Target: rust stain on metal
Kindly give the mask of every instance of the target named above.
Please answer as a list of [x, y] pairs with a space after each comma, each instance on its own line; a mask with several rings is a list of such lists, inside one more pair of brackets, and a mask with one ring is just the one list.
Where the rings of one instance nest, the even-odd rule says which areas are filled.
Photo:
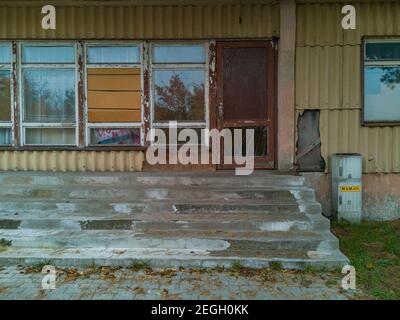
[[18, 98], [17, 75], [17, 63], [16, 59], [17, 55], [17, 46], [16, 42], [12, 42], [12, 54], [13, 58], [12, 63], [12, 72], [13, 94], [13, 129], [14, 145], [18, 148], [20, 144], [20, 113], [18, 103], [19, 99]]
[[82, 46], [83, 46], [82, 42], [79, 42], [78, 65], [79, 78], [78, 85], [78, 130], [79, 146], [84, 146], [84, 136], [85, 120], [85, 116], [84, 112], [85, 108], [85, 101], [84, 78], [84, 70], [82, 54]]
[[146, 45], [144, 45], [143, 54], [144, 58], [143, 69], [144, 67], [143, 74], [143, 103], [142, 101], [143, 107], [143, 124], [144, 142], [144, 146], [147, 147], [149, 146], [149, 142], [146, 139], [147, 133], [149, 132], [150, 128], [150, 79], [148, 62], [146, 56], [147, 58], [147, 51], [148, 49]]
[[216, 76], [217, 78], [216, 65], [216, 41], [211, 41], [209, 45], [209, 68], [208, 73], [209, 81], [209, 104], [210, 124], [210, 128], [216, 128], [217, 126], [216, 110], [217, 100], [216, 102], [217, 97]]

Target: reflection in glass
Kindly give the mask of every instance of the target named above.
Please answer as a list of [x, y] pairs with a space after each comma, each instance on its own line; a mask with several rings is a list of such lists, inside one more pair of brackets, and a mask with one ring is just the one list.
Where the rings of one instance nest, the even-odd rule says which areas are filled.
[[204, 121], [204, 110], [205, 106], [204, 95], [204, 71], [200, 70], [156, 70], [154, 73], [155, 104], [155, 121], [162, 121], [174, 120], [178, 121]]
[[10, 55], [10, 46], [6, 45], [0, 45], [0, 63], [6, 64], [11, 62]]
[[364, 84], [365, 91], [364, 104], [364, 119], [367, 121], [396, 121], [400, 120], [400, 67], [365, 67]]
[[153, 50], [154, 63], [205, 63], [205, 50], [204, 46], [196, 46], [155, 46]]
[[25, 143], [29, 145], [75, 145], [75, 129], [71, 128], [25, 128]]
[[366, 50], [365, 55], [367, 60], [400, 60], [400, 42], [379, 42], [377, 43], [366, 43], [365, 52]]
[[32, 46], [26, 45], [23, 46], [22, 57], [23, 63], [74, 63], [75, 61], [74, 46]]
[[11, 121], [11, 106], [10, 85], [10, 71], [8, 70], [0, 70], [0, 121]]
[[246, 129], [254, 129], [254, 156], [268, 156], [268, 128], [263, 126], [259, 127], [242, 127], [228, 128], [232, 133], [232, 137], [234, 137], [234, 130], [241, 130], [242, 144], [240, 149], [237, 153], [240, 155], [245, 156], [245, 152], [247, 144], [248, 137], [246, 135]]
[[95, 128], [91, 129], [90, 140], [90, 145], [122, 145], [120, 144], [129, 145], [141, 145], [140, 138], [140, 128]]
[[139, 54], [139, 48], [135, 46], [94, 46], [88, 48], [88, 62], [91, 63], [140, 63]]
[[56, 123], [75, 123], [75, 71], [70, 69], [25, 69], [23, 72], [23, 83], [24, 113], [24, 120], [28, 122]]
[[7, 128], [0, 128], [0, 145], [10, 145], [11, 143], [11, 129]]

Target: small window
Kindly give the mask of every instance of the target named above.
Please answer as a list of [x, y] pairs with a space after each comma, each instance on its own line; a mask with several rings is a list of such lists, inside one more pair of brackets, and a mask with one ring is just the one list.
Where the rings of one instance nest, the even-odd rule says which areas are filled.
[[77, 68], [75, 56], [75, 46], [66, 44], [54, 45], [50, 46], [37, 44], [22, 44], [21, 84], [22, 92], [22, 120], [21, 124], [23, 132], [23, 144], [30, 145], [76, 145], [76, 116], [77, 92], [76, 88], [77, 82]]
[[39, 64], [46, 63], [62, 63], [69, 64], [75, 62], [75, 51], [73, 45], [69, 46], [56, 46], [24, 45], [22, 52], [22, 62], [25, 63]]
[[189, 46], [187, 45], [162, 45], [154, 45], [153, 58], [155, 63], [205, 63], [205, 50], [204, 46], [194, 45]]
[[109, 146], [116, 145], [135, 145], [137, 146], [141, 144], [140, 132], [140, 128], [91, 128], [90, 131], [90, 145], [105, 145]]
[[400, 122], [400, 41], [369, 41], [365, 43], [364, 72], [364, 123], [387, 123]]
[[88, 46], [88, 63], [91, 64], [135, 64], [140, 62], [140, 52], [139, 47], [135, 46]]

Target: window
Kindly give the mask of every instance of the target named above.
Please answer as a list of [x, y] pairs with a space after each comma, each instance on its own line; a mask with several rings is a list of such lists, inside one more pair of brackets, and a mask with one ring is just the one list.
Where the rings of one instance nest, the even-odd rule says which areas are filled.
[[89, 44], [86, 46], [87, 58], [87, 66], [86, 70], [87, 78], [87, 110], [88, 114], [87, 145], [107, 146], [118, 145], [141, 145], [141, 70], [140, 47], [136, 45], [122, 43], [118, 44]]
[[12, 124], [11, 97], [11, 47], [9, 43], [0, 43], [0, 145], [11, 145], [12, 141], [11, 132]]
[[46, 45], [40, 44], [29, 44], [23, 43], [21, 47], [21, 78], [20, 82], [22, 105], [22, 115], [21, 128], [24, 145], [77, 145], [76, 107], [77, 103], [77, 78], [76, 51], [75, 45], [71, 44]]
[[152, 46], [151, 68], [152, 80], [152, 124], [153, 128], [167, 128], [169, 121], [177, 121], [178, 128], [207, 128], [206, 87], [206, 46], [202, 44], [156, 44]]
[[381, 123], [400, 122], [400, 41], [388, 40], [374, 40], [376, 41], [367, 40], [364, 45], [364, 123]]

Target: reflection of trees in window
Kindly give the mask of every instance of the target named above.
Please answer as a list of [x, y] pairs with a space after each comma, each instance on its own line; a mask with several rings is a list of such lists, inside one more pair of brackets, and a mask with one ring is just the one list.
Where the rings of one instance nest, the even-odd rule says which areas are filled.
[[10, 98], [11, 100], [10, 93], [10, 84], [9, 71], [0, 71], [0, 121], [10, 121], [11, 119], [11, 105]]
[[396, 85], [400, 83], [400, 68], [381, 68], [381, 69], [384, 73], [381, 77], [380, 81], [386, 85], [389, 89], [394, 90], [396, 86]]
[[156, 97], [155, 105], [156, 113], [156, 120], [175, 120], [179, 121], [192, 120], [204, 120], [204, 84], [193, 84], [189, 87], [183, 82], [178, 74], [174, 74], [169, 80], [169, 85], [155, 85]]
[[25, 117], [27, 121], [52, 122], [75, 122], [74, 114], [75, 98], [75, 89], [66, 89], [58, 87], [53, 83], [51, 85], [52, 78], [56, 77], [61, 78], [65, 81], [70, 81], [68, 76], [62, 76], [58, 74], [52, 75], [46, 72], [42, 75], [43, 78], [39, 77], [35, 74], [27, 72], [25, 78], [24, 89], [26, 114]]

